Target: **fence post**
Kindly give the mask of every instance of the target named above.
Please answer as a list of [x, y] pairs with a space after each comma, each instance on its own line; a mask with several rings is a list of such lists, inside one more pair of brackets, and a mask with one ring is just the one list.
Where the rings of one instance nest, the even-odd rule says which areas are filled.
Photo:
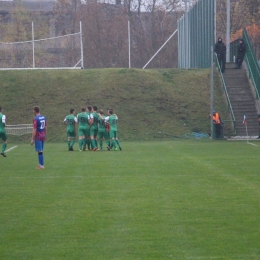
[[84, 60], [83, 51], [83, 47], [82, 32], [82, 23], [80, 20], [80, 38], [81, 52], [81, 69], [85, 68], [84, 67]]
[[131, 42], [130, 41], [131, 37], [130, 32], [130, 22], [128, 19], [128, 42], [129, 56], [129, 70], [131, 67]]
[[32, 21], [32, 47], [33, 61], [33, 68], [35, 68], [35, 53], [34, 50], [35, 52], [34, 43], [34, 24]]
[[213, 107], [214, 97], [213, 93], [214, 87], [214, 70], [213, 55], [214, 51], [213, 53], [213, 46], [211, 46], [211, 67], [210, 84], [210, 116], [211, 114], [210, 118], [211, 132], [211, 140], [213, 140], [213, 122], [212, 117]]
[[227, 48], [226, 53], [227, 51], [226, 56], [226, 62], [230, 62], [230, 0], [227, 0], [227, 11], [226, 9], [227, 15], [227, 24], [226, 39], [226, 44]]

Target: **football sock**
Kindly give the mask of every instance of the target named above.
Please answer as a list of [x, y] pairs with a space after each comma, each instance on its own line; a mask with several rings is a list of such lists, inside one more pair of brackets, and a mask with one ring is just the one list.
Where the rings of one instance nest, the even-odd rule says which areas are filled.
[[79, 148], [81, 150], [82, 150], [83, 140], [81, 139], [78, 140]]
[[71, 146], [71, 142], [72, 141], [68, 140], [68, 148], [72, 147]]
[[101, 141], [100, 139], [99, 144], [101, 149], [102, 149], [103, 143], [102, 139]]
[[2, 152], [4, 153], [5, 150], [7, 146], [7, 143], [3, 143], [2, 146]]
[[40, 166], [44, 166], [44, 156], [42, 152], [39, 152], [38, 154], [38, 158], [39, 164]]
[[86, 138], [83, 138], [82, 141], [83, 147], [86, 147], [87, 142]]
[[74, 137], [71, 141], [71, 147], [73, 147], [75, 142], [75, 141]]
[[111, 147], [110, 146], [110, 142], [111, 141], [107, 140], [106, 141], [107, 146]]
[[94, 139], [95, 143], [95, 147], [97, 147], [98, 146], [97, 141], [98, 140]]
[[87, 139], [87, 144], [89, 150], [90, 148], [90, 139]]
[[114, 138], [112, 141], [112, 145], [116, 148], [116, 140]]
[[113, 138], [111, 148], [114, 148], [112, 147], [116, 148], [116, 143], [114, 139]]
[[120, 141], [117, 139], [115, 140], [119, 147], [122, 147], [120, 145]]
[[93, 139], [91, 139], [91, 145], [93, 150], [96, 146], [95, 143], [95, 140]]

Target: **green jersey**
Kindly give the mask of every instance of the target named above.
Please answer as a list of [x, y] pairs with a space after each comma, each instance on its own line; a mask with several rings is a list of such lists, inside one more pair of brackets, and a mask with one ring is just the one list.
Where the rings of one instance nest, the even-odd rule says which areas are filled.
[[79, 113], [77, 116], [77, 118], [79, 125], [79, 127], [87, 128], [89, 126], [88, 119], [89, 118], [87, 113], [85, 112], [81, 112], [83, 113]]
[[99, 115], [98, 116], [97, 112], [94, 112], [92, 113], [93, 117], [93, 125], [94, 129], [98, 129], [98, 125]]
[[115, 115], [109, 115], [111, 116], [107, 116], [105, 119], [105, 121], [109, 123], [110, 125], [110, 130], [115, 131], [117, 131], [117, 123], [118, 117]]
[[75, 123], [77, 123], [77, 119], [74, 115], [70, 114], [71, 115], [66, 116], [64, 120], [65, 123], [66, 121], [67, 126], [67, 130], [68, 132], [72, 132], [75, 131]]
[[[93, 114], [90, 112], [86, 112], [87, 115], [89, 120], [92, 119], [93, 119]], [[88, 124], [89, 126], [89, 121]], [[92, 125], [93, 125], [93, 124], [92, 123]]]
[[[98, 130], [101, 131], [105, 131], [106, 130], [105, 121], [106, 120], [102, 120], [99, 116], [98, 119]], [[105, 119], [105, 117], [106, 116], [102, 115], [102, 118]]]
[[[1, 113], [0, 114], [0, 138], [4, 141], [8, 140], [7, 139], [7, 135], [5, 129], [6, 120], [6, 116]], [[2, 154], [4, 151], [5, 150], [2, 150]]]
[[0, 132], [5, 132], [5, 126], [6, 120], [6, 116], [1, 113], [0, 114]]

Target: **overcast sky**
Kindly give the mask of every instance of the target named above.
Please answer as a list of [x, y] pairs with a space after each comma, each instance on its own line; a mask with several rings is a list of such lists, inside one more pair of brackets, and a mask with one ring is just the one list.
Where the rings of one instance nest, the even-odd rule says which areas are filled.
[[[57, 0], [21, 0], [21, 2], [28, 2], [26, 1], [33, 2], [50, 2], [50, 1], [54, 2]], [[9, 2], [14, 0], [0, 0], [0, 2]]]

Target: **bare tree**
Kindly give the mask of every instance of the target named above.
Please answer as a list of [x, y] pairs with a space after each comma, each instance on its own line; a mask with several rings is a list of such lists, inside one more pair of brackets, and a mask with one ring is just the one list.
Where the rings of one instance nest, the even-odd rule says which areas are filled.
[[56, 23], [56, 27], [58, 32], [58, 34], [63, 34], [74, 33], [79, 30], [78, 21], [78, 13], [81, 6], [81, 0], [57, 0], [57, 1], [54, 8], [54, 14]]
[[[60, 32], [67, 33], [69, 26], [66, 26], [65, 20], [70, 21], [73, 16], [82, 21], [83, 27], [84, 59], [85, 67], [128, 67], [128, 48], [127, 21], [130, 21], [131, 27], [131, 59], [133, 67], [143, 67], [148, 60], [167, 39], [177, 27], [178, 12], [176, 9], [180, 8], [180, 1], [176, 0], [166, 0], [162, 1], [156, 0], [124, 0], [121, 5], [113, 3], [109, 1], [81, 1], [74, 6], [73, 13], [71, 8], [72, 2], [68, 0], [58, 0], [55, 10], [57, 24]], [[168, 44], [151, 65], [154, 67], [176, 66], [177, 62], [177, 41]]]
[[[259, 11], [260, 1], [258, 0], [231, 0], [231, 16], [230, 14], [231, 22], [230, 24], [231, 28], [231, 34], [235, 34], [238, 30], [247, 26], [254, 23], [255, 23], [257, 16], [259, 20]], [[225, 38], [226, 26], [226, 0], [220, 0], [218, 1], [217, 2], [217, 33], [218, 35], [222, 35], [223, 38]]]

